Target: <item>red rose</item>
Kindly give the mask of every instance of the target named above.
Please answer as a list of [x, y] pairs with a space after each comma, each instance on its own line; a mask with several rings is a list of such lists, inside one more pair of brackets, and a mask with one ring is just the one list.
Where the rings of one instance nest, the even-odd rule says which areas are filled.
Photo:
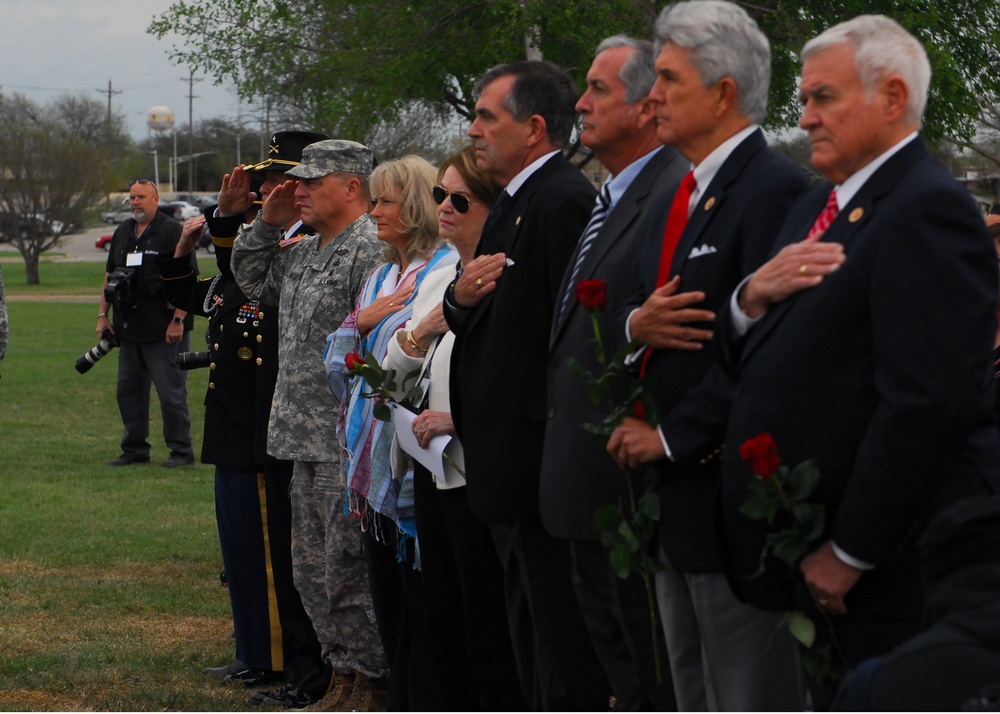
[[356, 351], [350, 353], [345, 356], [345, 363], [349, 371], [352, 372], [366, 364], [364, 360], [358, 352]]
[[777, 470], [781, 462], [775, 443], [771, 435], [765, 432], [747, 440], [739, 449], [739, 453], [742, 458], [749, 461], [755, 473], [763, 479], [770, 478]]
[[586, 311], [590, 312], [597, 311], [604, 311], [607, 307], [607, 283], [603, 280], [584, 280], [577, 283], [576, 292], [576, 298], [581, 307]]

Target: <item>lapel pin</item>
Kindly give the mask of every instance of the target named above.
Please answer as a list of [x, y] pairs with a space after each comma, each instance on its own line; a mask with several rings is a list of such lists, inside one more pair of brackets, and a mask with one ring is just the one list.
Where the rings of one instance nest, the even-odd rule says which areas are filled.
[[715, 197], [713, 196], [708, 199], [705, 204], [704, 209], [706, 211], [710, 210], [715, 204]]
[[519, 226], [519, 225], [521, 221], [521, 216], [519, 216], [516, 218], [515, 225]]
[[864, 213], [864, 208], [858, 207], [851, 212], [849, 216], [849, 220], [851, 223], [855, 223], [861, 219]]

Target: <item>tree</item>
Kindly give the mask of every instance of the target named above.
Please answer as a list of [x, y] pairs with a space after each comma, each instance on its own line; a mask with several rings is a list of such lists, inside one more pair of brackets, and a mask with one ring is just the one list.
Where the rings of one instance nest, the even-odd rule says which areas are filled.
[[[159, 38], [175, 34], [182, 43], [173, 47], [171, 57], [221, 80], [231, 79], [244, 99], [267, 96], [275, 102], [295, 105], [319, 129], [344, 138], [368, 139], [377, 125], [397, 119], [416, 101], [450, 109], [457, 117], [472, 120], [474, 103], [472, 89], [476, 80], [492, 65], [524, 57], [528, 44], [540, 50], [545, 58], [570, 70], [582, 85], [594, 48], [603, 37], [620, 32], [648, 37], [660, 5], [656, 0], [439, 0], [180, 0], [148, 27]], [[979, 115], [979, 98], [1000, 96], [1000, 60], [997, 49], [998, 23], [995, 0], [963, 0], [947, 3], [927, 0], [756, 0], [739, 3], [757, 20], [772, 42], [773, 72], [768, 125], [773, 128], [795, 125], [799, 114], [796, 94], [797, 54], [804, 42], [832, 24], [865, 13], [881, 13], [896, 18], [926, 45], [935, 74], [923, 133], [933, 141], [946, 136], [965, 144], [972, 140]]]
[[[106, 114], [100, 103], [80, 97], [64, 97], [43, 108], [21, 95], [0, 95], [0, 230], [24, 258], [27, 284], [39, 284], [38, 264], [41, 253], [55, 246], [62, 232], [70, 226], [82, 223], [84, 212], [105, 194], [114, 181], [114, 169], [107, 146], [107, 127]], [[120, 120], [119, 131], [125, 125]]]
[[243, 98], [272, 97], [272, 104], [291, 103], [312, 119], [313, 128], [333, 135], [365, 141], [379, 124], [390, 123], [412, 109], [412, 102], [425, 102], [471, 121], [474, 109], [473, 85], [489, 66], [524, 56], [526, 36], [551, 60], [583, 77], [595, 47], [609, 26], [634, 30], [649, 26], [653, 5], [632, 0], [604, 0], [581, 3], [577, 0], [387, 0], [356, 2], [332, 0], [180, 0], [150, 25], [149, 32], [161, 38], [174, 33], [183, 39], [183, 46], [173, 48], [172, 58], [222, 80], [231, 78]]

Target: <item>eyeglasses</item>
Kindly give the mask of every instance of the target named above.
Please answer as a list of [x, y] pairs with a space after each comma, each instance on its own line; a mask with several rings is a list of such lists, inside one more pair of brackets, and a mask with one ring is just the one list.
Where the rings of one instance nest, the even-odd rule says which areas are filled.
[[452, 205], [457, 212], [461, 214], [467, 213], [472, 205], [476, 205], [476, 202], [470, 201], [468, 197], [461, 193], [449, 191], [439, 185], [435, 185], [432, 192], [435, 203], [439, 205], [443, 203], [446, 198], [451, 197], [451, 201]]

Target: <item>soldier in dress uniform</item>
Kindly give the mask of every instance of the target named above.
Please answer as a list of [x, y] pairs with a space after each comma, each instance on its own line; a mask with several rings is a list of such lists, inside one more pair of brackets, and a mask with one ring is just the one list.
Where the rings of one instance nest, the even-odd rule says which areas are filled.
[[[174, 258], [162, 259], [160, 267], [166, 293], [189, 310], [209, 318], [207, 359], [210, 370], [206, 400], [205, 436], [201, 461], [216, 465], [215, 487], [217, 520], [234, 621], [237, 658], [225, 666], [208, 668], [203, 671], [252, 688], [283, 679], [283, 690], [294, 694], [297, 704], [307, 704], [324, 695], [333, 686], [333, 668], [322, 659], [319, 641], [293, 582], [291, 562], [291, 511], [289, 494], [293, 463], [267, 455], [267, 430], [278, 367], [278, 308], [247, 297], [239, 288], [230, 269], [231, 248], [242, 223], [252, 221], [262, 201], [222, 191], [219, 205], [205, 209], [205, 217], [187, 221]], [[320, 134], [296, 131], [276, 133], [272, 139], [267, 160], [243, 168], [253, 176], [252, 193], [263, 197], [284, 180], [284, 171], [300, 162], [303, 147], [326, 136]], [[197, 281], [182, 257], [191, 251], [207, 219], [220, 273], [211, 280]], [[283, 249], [313, 231], [296, 219], [284, 227]], [[250, 700], [260, 703], [266, 693], [258, 692]]]

